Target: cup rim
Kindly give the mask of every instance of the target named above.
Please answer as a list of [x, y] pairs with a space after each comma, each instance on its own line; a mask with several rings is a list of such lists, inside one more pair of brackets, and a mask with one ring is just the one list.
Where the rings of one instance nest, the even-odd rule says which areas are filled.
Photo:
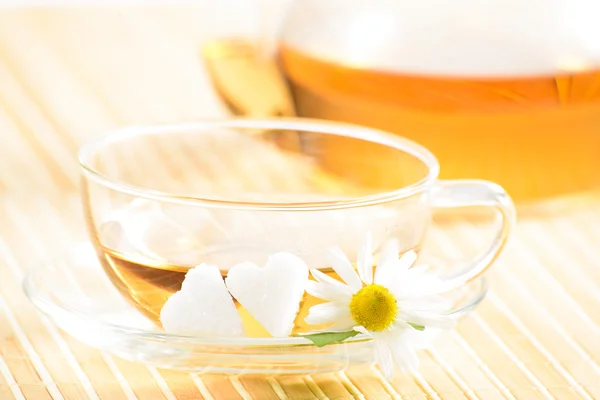
[[[78, 150], [78, 160], [84, 174], [88, 178], [106, 187], [134, 196], [163, 202], [212, 208], [265, 211], [309, 211], [351, 208], [381, 204], [409, 197], [422, 191], [437, 178], [439, 171], [439, 164], [435, 156], [423, 146], [409, 139], [380, 130], [347, 123], [305, 118], [276, 117], [278, 118], [240, 118], [210, 119], [188, 122], [128, 126], [108, 131], [100, 138], [83, 144]], [[171, 132], [182, 132], [208, 128], [231, 128], [254, 129], [291, 130], [342, 136], [363, 140], [382, 145], [407, 153], [423, 162], [428, 168], [427, 174], [417, 182], [394, 190], [340, 200], [291, 203], [234, 201], [182, 195], [140, 187], [109, 177], [90, 165], [90, 160], [96, 152], [107, 145], [142, 135], [159, 135]]]

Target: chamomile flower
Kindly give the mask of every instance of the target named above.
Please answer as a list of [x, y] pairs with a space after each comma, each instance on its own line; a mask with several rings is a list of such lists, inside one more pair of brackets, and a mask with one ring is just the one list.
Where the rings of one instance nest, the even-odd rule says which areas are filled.
[[387, 379], [393, 378], [394, 364], [401, 370], [406, 371], [415, 370], [418, 366], [418, 358], [406, 335], [409, 331], [431, 328], [447, 329], [454, 325], [454, 319], [443, 313], [452, 305], [436, 294], [442, 281], [435, 275], [428, 272], [426, 266], [410, 267], [415, 263], [417, 256], [414, 251], [409, 251], [398, 258], [398, 250], [397, 243], [390, 243], [384, 251], [374, 273], [372, 259], [372, 241], [369, 232], [359, 250], [355, 270], [345, 254], [338, 248], [328, 249], [328, 262], [343, 282], [333, 278], [318, 270], [312, 268], [311, 273], [316, 280], [308, 283], [306, 292], [313, 296], [326, 301], [311, 308], [305, 322], [312, 325], [331, 325], [326, 331], [347, 331], [354, 330], [371, 335], [373, 340], [375, 359]]

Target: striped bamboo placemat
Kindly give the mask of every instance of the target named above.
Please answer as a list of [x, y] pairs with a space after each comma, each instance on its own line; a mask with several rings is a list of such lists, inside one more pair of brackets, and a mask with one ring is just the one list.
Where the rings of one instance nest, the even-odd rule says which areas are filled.
[[[74, 155], [79, 144], [109, 128], [129, 124], [196, 119], [225, 114], [215, 99], [195, 52], [203, 38], [226, 33], [218, 27], [204, 24], [209, 19], [236, 17], [224, 7], [215, 10], [208, 1], [200, 4], [168, 7], [88, 8], [0, 10], [0, 399], [390, 399], [430, 398], [435, 399], [600, 399], [600, 199], [592, 197], [567, 209], [522, 220], [507, 250], [490, 274], [491, 292], [482, 305], [452, 333], [440, 339], [431, 350], [421, 353], [422, 366], [418, 374], [397, 376], [389, 385], [375, 369], [353, 368], [342, 373], [310, 376], [254, 377], [198, 376], [153, 368], [112, 357], [73, 340], [39, 317], [19, 286], [26, 266], [85, 237], [77, 190], [79, 173]], [[449, 235], [433, 230], [435, 245], [457, 255], [483, 243], [473, 227], [466, 222], [453, 224]]]

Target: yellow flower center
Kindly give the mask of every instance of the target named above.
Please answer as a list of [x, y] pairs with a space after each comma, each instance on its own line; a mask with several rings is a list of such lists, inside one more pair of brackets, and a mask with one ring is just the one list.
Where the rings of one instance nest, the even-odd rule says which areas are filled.
[[369, 331], [383, 331], [390, 327], [397, 315], [398, 307], [394, 297], [387, 288], [377, 284], [370, 284], [359, 290], [352, 298], [350, 304], [350, 312], [355, 321]]

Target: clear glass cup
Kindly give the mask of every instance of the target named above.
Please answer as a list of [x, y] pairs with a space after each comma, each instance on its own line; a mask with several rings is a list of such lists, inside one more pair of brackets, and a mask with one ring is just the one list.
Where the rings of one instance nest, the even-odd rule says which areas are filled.
[[[404, 138], [368, 128], [338, 123], [298, 119], [273, 119], [269, 120], [237, 119], [125, 128], [81, 147], [80, 160], [83, 171], [82, 196], [90, 238], [106, 274], [125, 298], [159, 327], [161, 308], [169, 297], [180, 288], [185, 274], [191, 267], [204, 263], [218, 266], [224, 278], [233, 265], [248, 261], [263, 266], [270, 254], [283, 251], [295, 253], [310, 266], [334, 274], [325, 257], [327, 247], [337, 246], [352, 260], [356, 260], [358, 247], [368, 231], [372, 234], [375, 257], [389, 241], [396, 241], [400, 254], [413, 249], [419, 254], [434, 210], [471, 207], [488, 208], [498, 214], [499, 222], [489, 247], [471, 261], [441, 268], [437, 271], [443, 279], [442, 292], [457, 290], [481, 276], [502, 250], [514, 221], [514, 209], [506, 192], [496, 184], [477, 180], [441, 181], [437, 179], [439, 168], [436, 158], [425, 148]], [[301, 333], [311, 329], [302, 322], [315, 299], [306, 295], [296, 319], [294, 332]], [[250, 337], [264, 337], [263, 331], [250, 319], [242, 317], [246, 331]], [[353, 148], [352, 156], [333, 150], [338, 148]]]
[[[290, 83], [298, 116], [349, 122], [382, 129], [414, 140], [432, 151], [443, 166], [440, 176], [445, 179], [480, 178], [498, 182], [519, 204], [571, 194], [586, 193], [600, 188], [600, 106], [600, 26], [594, 17], [600, 11], [595, 0], [522, 1], [516, 0], [491, 1], [395, 0], [354, 1], [338, 0], [304, 0], [291, 2], [279, 36], [279, 65]], [[337, 148], [351, 157], [352, 149]]]

